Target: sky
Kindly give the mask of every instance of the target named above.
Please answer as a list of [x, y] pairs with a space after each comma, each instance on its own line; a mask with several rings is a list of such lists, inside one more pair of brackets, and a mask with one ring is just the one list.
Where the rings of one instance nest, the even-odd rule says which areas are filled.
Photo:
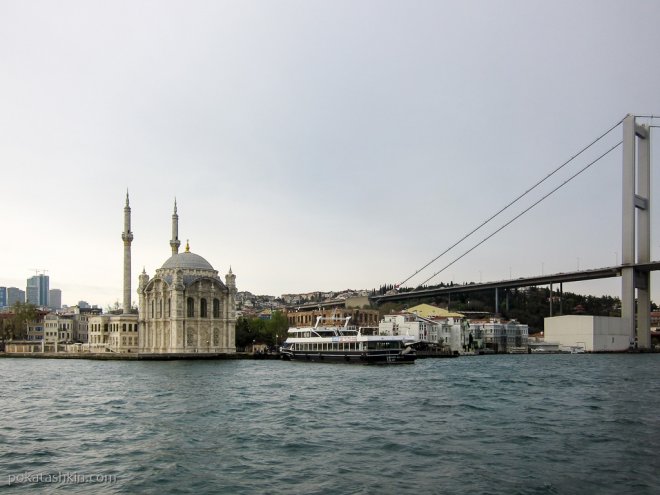
[[[4, 0], [0, 3], [0, 175], [3, 202], [0, 285], [24, 288], [27, 278], [46, 269], [51, 288], [61, 288], [64, 305], [84, 300], [103, 307], [122, 299], [123, 209], [127, 189], [132, 210], [132, 287], [135, 301], [138, 276], [143, 269], [152, 276], [170, 255], [171, 214], [177, 197], [180, 239], [224, 276], [231, 266], [239, 290], [266, 295], [373, 288], [401, 282], [629, 114], [660, 116], [659, 1], [389, 1], [341, 0], [217, 1], [62, 1]], [[429, 283], [489, 281], [615, 265], [621, 261], [621, 151], [619, 147], [460, 260], [446, 266], [621, 140], [621, 125], [491, 223], [406, 283], [413, 286], [441, 270]], [[565, 284], [564, 291], [620, 296], [619, 279]], [[659, 191], [657, 148], [660, 129], [652, 129], [652, 194]], [[652, 232], [651, 259], [660, 259], [660, 233]], [[652, 275], [652, 299], [660, 303], [659, 276]], [[659, 201], [651, 200], [652, 221], [657, 224]], [[660, 119], [639, 119], [639, 123], [659, 124]]]

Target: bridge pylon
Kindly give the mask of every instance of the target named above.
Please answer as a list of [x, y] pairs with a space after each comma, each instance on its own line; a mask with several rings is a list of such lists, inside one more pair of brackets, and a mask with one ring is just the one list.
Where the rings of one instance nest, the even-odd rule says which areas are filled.
[[[623, 121], [622, 214], [622, 302], [621, 315], [623, 328], [628, 331], [632, 342], [636, 342], [639, 349], [649, 349], [651, 344], [650, 335], [650, 272], [636, 269], [635, 263], [650, 263], [650, 129], [648, 125], [638, 125], [634, 115], [628, 114]], [[635, 290], [637, 290], [637, 307], [635, 307]]]

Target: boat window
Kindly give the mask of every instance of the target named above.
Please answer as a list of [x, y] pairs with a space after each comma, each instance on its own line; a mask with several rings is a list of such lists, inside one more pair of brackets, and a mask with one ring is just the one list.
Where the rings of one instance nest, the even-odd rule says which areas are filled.
[[368, 349], [396, 349], [400, 348], [399, 343], [398, 341], [383, 341], [379, 342], [369, 342], [368, 345]]

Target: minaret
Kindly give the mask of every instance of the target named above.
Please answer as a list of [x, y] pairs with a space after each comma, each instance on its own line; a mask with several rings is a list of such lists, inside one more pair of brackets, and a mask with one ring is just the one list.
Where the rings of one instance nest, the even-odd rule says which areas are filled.
[[172, 255], [178, 254], [178, 250], [180, 245], [180, 242], [178, 238], [178, 219], [176, 199], [175, 197], [174, 206], [174, 211], [172, 217], [172, 239], [170, 240], [170, 244], [172, 251]]
[[133, 234], [131, 231], [131, 210], [129, 204], [129, 199], [128, 190], [127, 190], [125, 207], [124, 208], [124, 231], [122, 234], [122, 239], [124, 243], [124, 254], [123, 277], [123, 304], [122, 309], [125, 314], [130, 312], [131, 306], [131, 243], [133, 239]]

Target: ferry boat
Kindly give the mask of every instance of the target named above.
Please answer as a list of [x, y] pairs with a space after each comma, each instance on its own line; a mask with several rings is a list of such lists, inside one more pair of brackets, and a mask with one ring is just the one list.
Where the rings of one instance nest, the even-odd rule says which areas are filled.
[[[385, 336], [378, 335], [378, 328], [349, 326], [350, 316], [342, 319], [319, 317], [313, 327], [297, 327], [288, 329], [288, 337], [280, 349], [280, 355], [284, 360], [330, 362], [344, 362], [368, 364], [395, 364], [414, 363], [416, 357], [415, 350], [410, 346], [416, 342], [410, 336]], [[325, 320], [330, 320], [331, 324], [326, 324]], [[343, 320], [343, 325], [339, 324]]]

